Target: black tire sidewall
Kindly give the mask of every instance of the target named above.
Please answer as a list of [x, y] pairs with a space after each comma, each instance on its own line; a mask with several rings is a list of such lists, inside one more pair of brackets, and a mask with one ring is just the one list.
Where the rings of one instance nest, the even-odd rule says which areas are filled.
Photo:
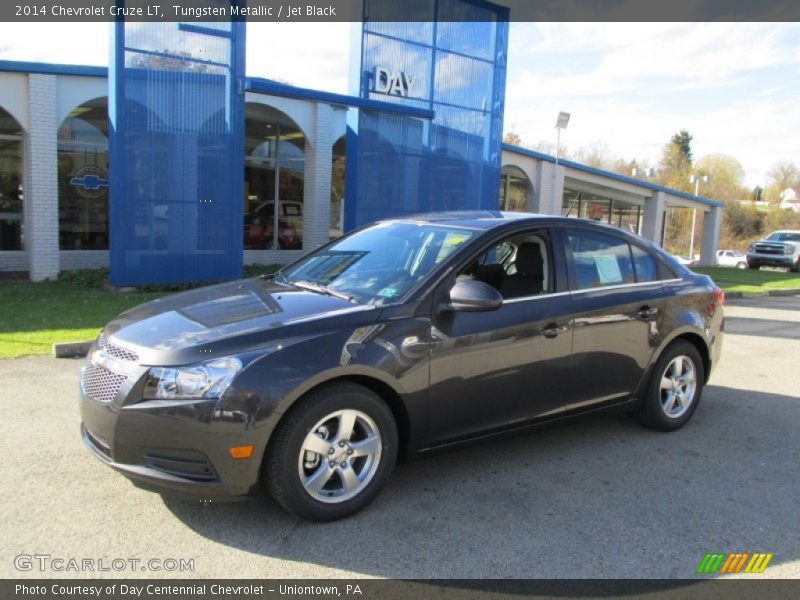
[[[640, 419], [647, 427], [662, 431], [674, 431], [684, 426], [691, 418], [699, 405], [705, 381], [705, 370], [702, 358], [696, 347], [690, 342], [683, 340], [678, 340], [669, 345], [661, 355], [654, 366], [648, 383], [647, 390], [640, 415]], [[693, 401], [687, 412], [677, 418], [671, 418], [665, 414], [661, 402], [661, 391], [660, 384], [661, 378], [669, 363], [678, 356], [685, 356], [691, 359], [695, 367], [697, 376], [697, 385]]]
[[[314, 391], [293, 406], [278, 426], [268, 447], [264, 463], [264, 479], [268, 492], [285, 508], [296, 515], [314, 521], [330, 521], [340, 519], [358, 512], [372, 502], [382, 488], [392, 471], [398, 455], [398, 437], [396, 424], [391, 411], [383, 400], [371, 390], [355, 384], [334, 384]], [[371, 481], [361, 493], [349, 500], [337, 503], [326, 503], [312, 498], [304, 488], [298, 474], [297, 464], [303, 441], [315, 424], [328, 415], [341, 409], [354, 409], [366, 414], [375, 422], [381, 437], [382, 447], [379, 465]]]

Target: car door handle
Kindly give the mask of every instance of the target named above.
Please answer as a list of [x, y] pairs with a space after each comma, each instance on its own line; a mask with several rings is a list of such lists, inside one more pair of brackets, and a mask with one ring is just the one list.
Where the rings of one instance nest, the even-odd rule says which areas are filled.
[[654, 306], [647, 305], [640, 308], [636, 313], [636, 317], [643, 319], [649, 319], [654, 316], [658, 313], [658, 308]]
[[560, 334], [566, 332], [569, 326], [565, 324], [559, 325], [556, 323], [551, 323], [542, 330], [542, 334], [547, 338], [551, 339], [556, 337]]

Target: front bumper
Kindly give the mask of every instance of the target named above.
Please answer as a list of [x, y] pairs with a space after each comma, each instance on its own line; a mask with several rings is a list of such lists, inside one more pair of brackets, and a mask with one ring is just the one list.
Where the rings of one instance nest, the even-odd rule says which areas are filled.
[[[129, 478], [136, 486], [165, 495], [197, 499], [234, 499], [251, 494], [258, 488], [260, 461], [266, 444], [250, 413], [230, 403], [214, 399], [188, 400], [142, 400], [143, 376], [147, 369], [141, 368], [132, 373], [113, 397], [99, 400], [90, 396], [82, 382], [80, 408], [82, 420], [81, 433], [84, 444], [100, 461]], [[229, 447], [254, 444], [252, 459], [233, 459], [229, 453]]]
[[792, 268], [797, 262], [799, 257], [789, 254], [784, 255], [772, 254], [761, 254], [753, 253], [751, 254], [747, 254], [747, 262], [749, 266], [768, 266]]

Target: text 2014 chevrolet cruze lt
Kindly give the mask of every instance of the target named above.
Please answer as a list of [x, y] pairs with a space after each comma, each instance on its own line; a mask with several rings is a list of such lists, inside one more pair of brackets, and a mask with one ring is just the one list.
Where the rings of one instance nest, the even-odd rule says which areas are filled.
[[81, 377], [82, 437], [96, 456], [140, 486], [160, 492], [203, 498], [248, 495], [263, 486], [287, 509], [307, 519], [332, 521], [367, 506], [385, 483], [396, 460], [597, 410], [620, 409], [634, 412], [645, 426], [668, 432], [683, 426], [697, 409], [703, 387], [720, 353], [724, 295], [707, 277], [690, 272], [653, 244], [615, 228], [574, 219], [486, 212], [442, 214], [382, 222], [357, 231], [306, 256], [275, 275], [202, 288], [144, 304], [119, 316], [105, 327], [85, 363]]

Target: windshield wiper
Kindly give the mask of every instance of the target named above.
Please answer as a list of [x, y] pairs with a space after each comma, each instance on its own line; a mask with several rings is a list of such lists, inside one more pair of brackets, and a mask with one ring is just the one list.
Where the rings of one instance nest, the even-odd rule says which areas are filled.
[[349, 302], [353, 302], [353, 297], [349, 295], [319, 283], [304, 280], [292, 281], [286, 281], [294, 286], [311, 291], [321, 293], [349, 301]]

